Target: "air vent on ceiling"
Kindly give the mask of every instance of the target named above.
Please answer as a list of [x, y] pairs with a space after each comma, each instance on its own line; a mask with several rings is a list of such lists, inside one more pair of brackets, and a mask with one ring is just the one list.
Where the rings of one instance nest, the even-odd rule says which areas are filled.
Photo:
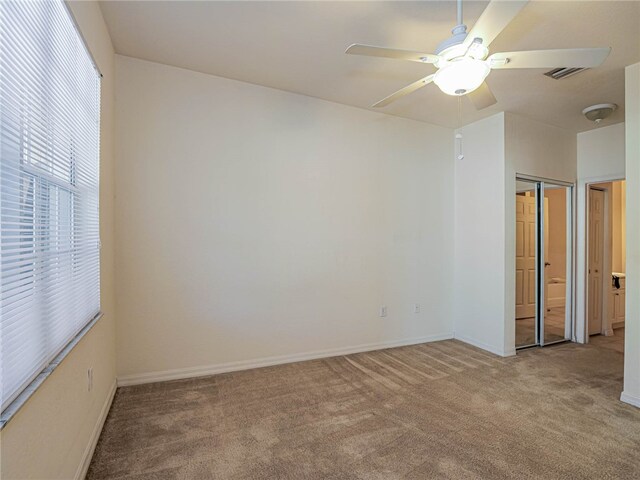
[[544, 75], [552, 78], [558, 80], [566, 78], [572, 76], [588, 69], [589, 68], [584, 68], [580, 67], [576, 68], [563, 67], [561, 68], [557, 68], [544, 73]]

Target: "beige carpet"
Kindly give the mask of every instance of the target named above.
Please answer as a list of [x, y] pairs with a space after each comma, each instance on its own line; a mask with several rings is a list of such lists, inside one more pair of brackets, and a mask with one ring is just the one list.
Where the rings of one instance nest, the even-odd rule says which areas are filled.
[[611, 349], [624, 354], [624, 340], [625, 330], [623, 326], [623, 328], [614, 329], [612, 336], [597, 335], [591, 336], [589, 340], [590, 344], [603, 348]]
[[124, 478], [131, 479], [459, 479], [640, 479], [640, 410], [618, 401], [622, 385], [622, 354], [607, 348], [569, 344], [524, 351], [509, 359], [501, 359], [456, 341], [447, 341], [188, 380], [119, 388], [90, 467], [88, 479]]

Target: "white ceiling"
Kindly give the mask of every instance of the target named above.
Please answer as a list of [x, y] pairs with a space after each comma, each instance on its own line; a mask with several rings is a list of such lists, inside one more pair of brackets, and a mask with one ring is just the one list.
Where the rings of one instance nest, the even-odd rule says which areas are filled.
[[[264, 1], [198, 2], [117, 1], [100, 3], [117, 53], [125, 55], [365, 108], [398, 89], [434, 71], [433, 66], [395, 60], [344, 55], [344, 51], [352, 42], [432, 52], [440, 41], [448, 37], [455, 23], [456, 11], [455, 1], [437, 2], [342, 2], [314, 1], [282, 2]], [[582, 108], [597, 103], [616, 103], [621, 107], [603, 126], [624, 120], [624, 66], [640, 61], [640, 2], [592, 1], [549, 2], [533, 1], [528, 4], [491, 46], [491, 52], [537, 49], [611, 46], [613, 50], [603, 66], [560, 81], [543, 76], [544, 70], [513, 70], [493, 71], [487, 80], [498, 100], [497, 104], [478, 113], [464, 97], [458, 113], [458, 99], [441, 93], [435, 85], [428, 86], [383, 109], [385, 113], [451, 127], [455, 127], [504, 110], [579, 132], [596, 127], [581, 115]], [[464, 21], [470, 28], [488, 2], [474, 1], [464, 4]]]

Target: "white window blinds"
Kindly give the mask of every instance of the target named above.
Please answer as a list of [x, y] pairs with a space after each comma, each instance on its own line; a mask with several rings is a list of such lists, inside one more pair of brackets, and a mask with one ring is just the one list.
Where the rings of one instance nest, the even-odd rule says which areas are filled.
[[65, 5], [61, 0], [45, 1], [2, 1], [0, 5], [0, 127], [1, 133], [0, 168], [0, 373], [2, 410], [25, 388], [100, 310], [98, 197], [99, 157], [100, 77]]

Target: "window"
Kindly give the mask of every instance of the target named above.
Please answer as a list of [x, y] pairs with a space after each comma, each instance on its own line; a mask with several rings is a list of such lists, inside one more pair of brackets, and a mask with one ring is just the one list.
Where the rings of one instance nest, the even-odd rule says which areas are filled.
[[0, 373], [2, 410], [30, 383], [100, 311], [100, 293], [98, 199], [99, 195], [99, 151], [100, 77], [67, 9], [62, 0], [28, 2], [2, 0], [0, 4], [0, 273]]

